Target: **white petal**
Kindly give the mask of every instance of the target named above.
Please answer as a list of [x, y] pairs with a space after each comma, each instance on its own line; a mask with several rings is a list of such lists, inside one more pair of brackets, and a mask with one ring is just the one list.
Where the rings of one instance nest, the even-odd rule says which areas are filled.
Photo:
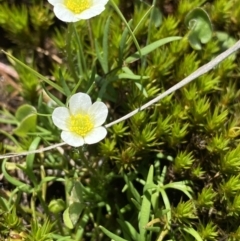
[[62, 140], [71, 146], [78, 147], [84, 145], [84, 139], [80, 136], [68, 131], [62, 131], [61, 136]]
[[75, 15], [75, 17], [79, 19], [79, 20], [84, 19], [89, 19], [97, 15], [98, 15], [105, 10], [105, 7], [103, 5], [99, 4], [97, 5], [95, 5], [88, 9], [87, 9], [80, 13]]
[[69, 129], [68, 126], [68, 120], [70, 116], [69, 110], [65, 107], [58, 107], [55, 109], [54, 110], [52, 114], [52, 119], [54, 124], [59, 128], [63, 130], [67, 130]]
[[67, 22], [73, 22], [80, 21], [78, 20], [80, 19], [76, 18], [76, 14], [75, 14], [67, 8], [66, 7], [64, 4], [58, 3], [54, 5], [54, 9], [53, 9], [56, 16], [58, 18], [62, 21]]
[[97, 4], [105, 6], [109, 0], [93, 0], [93, 5], [97, 5]]
[[102, 125], [106, 120], [108, 113], [108, 109], [106, 105], [102, 102], [96, 102], [89, 108], [88, 113], [90, 115], [94, 122], [94, 127], [98, 127]]
[[107, 136], [107, 132], [106, 128], [102, 127], [99, 127], [95, 128], [89, 133], [84, 137], [84, 140], [86, 144], [93, 144], [98, 142], [105, 138], [106, 134]]
[[53, 5], [57, 4], [58, 3], [63, 3], [65, 1], [63, 0], [48, 0], [49, 3]]
[[87, 112], [89, 108], [92, 104], [91, 99], [88, 94], [82, 93], [81, 92], [76, 94], [75, 94], [71, 97], [69, 101], [69, 105], [70, 113], [73, 115], [75, 115], [79, 113], [87, 113]]

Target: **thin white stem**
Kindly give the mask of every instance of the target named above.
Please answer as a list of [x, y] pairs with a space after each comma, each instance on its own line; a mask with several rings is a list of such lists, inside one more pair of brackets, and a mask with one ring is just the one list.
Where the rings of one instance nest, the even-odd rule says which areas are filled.
[[[107, 128], [127, 119], [131, 117], [140, 111], [141, 111], [152, 105], [165, 97], [189, 83], [195, 79], [206, 73], [212, 69], [229, 56], [239, 49], [240, 49], [240, 39], [239, 41], [227, 50], [219, 55], [214, 59], [208, 63], [204, 65], [198, 69], [190, 75], [169, 89], [152, 100], [148, 102], [139, 108], [120, 118], [104, 126]], [[20, 153], [8, 153], [4, 155], [0, 155], [0, 159], [15, 157], [20, 156], [25, 156], [30, 154], [39, 153], [46, 151], [65, 145], [67, 143], [59, 143], [47, 147], [38, 149], [33, 151], [28, 151]]]
[[9, 153], [2, 155], [0, 155], [0, 159], [11, 158], [13, 157], [24, 156], [31, 154], [41, 153], [46, 151], [62, 146], [67, 144], [63, 142], [61, 143], [54, 144], [44, 148], [40, 148], [36, 150], [31, 151], [27, 151], [18, 153]]

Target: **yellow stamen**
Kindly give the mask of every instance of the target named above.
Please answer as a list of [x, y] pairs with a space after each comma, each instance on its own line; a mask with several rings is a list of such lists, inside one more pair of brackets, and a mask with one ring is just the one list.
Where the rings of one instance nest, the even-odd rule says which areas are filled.
[[78, 14], [87, 9], [91, 7], [92, 3], [92, 0], [65, 0], [65, 4], [67, 8], [76, 14]]
[[71, 131], [83, 137], [87, 135], [93, 128], [94, 126], [93, 122], [90, 116], [88, 115], [78, 114], [74, 116], [71, 116], [69, 122], [69, 127], [70, 131]]

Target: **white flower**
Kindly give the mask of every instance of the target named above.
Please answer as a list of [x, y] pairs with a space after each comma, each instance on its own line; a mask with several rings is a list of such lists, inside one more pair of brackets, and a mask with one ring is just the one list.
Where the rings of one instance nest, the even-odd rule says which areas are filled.
[[54, 12], [57, 17], [61, 20], [65, 22], [76, 22], [82, 19], [88, 19], [100, 14], [102, 12], [103, 12], [108, 1], [109, 0], [48, 0], [48, 2], [54, 6]]
[[108, 110], [106, 105], [102, 102], [98, 101], [92, 104], [90, 97], [86, 94], [82, 93], [78, 93], [70, 97], [69, 103], [69, 108], [63, 107], [58, 107], [53, 111], [52, 118], [53, 122], [56, 126], [62, 130], [61, 137], [63, 141], [72, 146], [77, 147], [81, 146], [85, 144], [91, 144], [96, 143], [100, 141], [105, 137], [107, 133], [106, 128], [101, 126], [105, 121], [108, 114]]

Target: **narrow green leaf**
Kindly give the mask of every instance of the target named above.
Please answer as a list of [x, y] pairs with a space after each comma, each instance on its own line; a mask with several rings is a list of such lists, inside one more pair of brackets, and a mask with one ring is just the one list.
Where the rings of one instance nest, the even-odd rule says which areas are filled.
[[[0, 129], [0, 133], [4, 135], [15, 144], [18, 148], [18, 149], [22, 151], [22, 149], [20, 145], [17, 140], [13, 137], [13, 135], [5, 131]], [[16, 149], [15, 152], [17, 151]]]
[[191, 193], [192, 191], [191, 187], [187, 186], [184, 181], [182, 181], [178, 182], [169, 183], [165, 185], [164, 184], [164, 189], [171, 188], [176, 189], [183, 192], [183, 193], [191, 199], [192, 197]]
[[87, 89], [87, 92], [85, 93], [89, 94], [92, 90], [93, 89], [95, 84], [96, 71], [96, 67], [95, 64], [92, 68], [91, 76], [89, 81], [89, 85]]
[[[168, 198], [168, 196], [165, 191], [165, 190], [161, 188], [160, 191], [165, 207], [166, 210], [171, 210], [171, 206], [170, 202]], [[168, 223], [171, 224], [171, 218], [172, 220], [171, 216], [171, 212], [168, 212], [166, 213], [167, 217]]]
[[[153, 51], [159, 47], [163, 45], [173, 41], [179, 40], [183, 37], [175, 36], [173, 37], [169, 37], [162, 39], [156, 41], [148, 45], [141, 49], [141, 52], [142, 56], [146, 55]], [[124, 61], [126, 63], [124, 64], [132, 63], [139, 59], [140, 57], [139, 53], [137, 51], [136, 53], [129, 57]]]
[[21, 190], [26, 192], [29, 193], [31, 192], [32, 188], [28, 185], [14, 178], [8, 174], [5, 167], [7, 159], [4, 159], [2, 163], [2, 170], [4, 177], [9, 182], [20, 189]]
[[78, 73], [76, 74], [79, 79], [80, 74], [81, 75], [82, 75], [86, 74], [87, 70], [86, 63], [86, 59], [84, 55], [83, 48], [83, 44], [81, 42], [78, 31], [77, 30], [75, 22], [73, 25], [74, 35], [75, 33], [75, 38], [77, 45], [76, 47], [77, 51], [77, 56], [76, 54], [78, 65], [77, 64], [78, 68]]
[[[121, 38], [119, 45], [119, 66], [122, 66], [123, 64], [124, 50], [126, 50], [126, 40], [129, 33], [128, 29], [129, 28], [125, 27], [122, 35]], [[132, 21], [131, 19], [128, 24], [129, 24], [129, 26], [131, 25]]]
[[134, 199], [132, 198], [131, 200], [138, 211], [142, 210], [141, 209], [141, 207], [140, 203], [139, 203]]
[[128, 29], [129, 32], [137, 49], [138, 51], [138, 53], [141, 59], [142, 53], [141, 55], [141, 50], [138, 42], [131, 28], [125, 18], [115, 2], [113, 1], [115, 0], [111, 0], [110, 2], [117, 13], [118, 15], [122, 20], [125, 24]]
[[10, 208], [9, 204], [5, 198], [1, 197], [0, 198], [0, 206], [2, 211], [9, 211], [10, 209]]
[[131, 193], [136, 200], [136, 201], [138, 204], [141, 203], [141, 197], [139, 193], [132, 183], [129, 179], [130, 178], [126, 175], [124, 175], [124, 179], [126, 183], [126, 188], [128, 188]]
[[149, 76], [144, 76], [132, 74], [124, 73], [122, 73], [118, 75], [118, 79], [125, 79], [138, 80], [145, 79], [149, 79]]
[[104, 69], [104, 73], [108, 73], [109, 70], [108, 65], [108, 49], [109, 43], [108, 39], [109, 37], [110, 21], [111, 16], [109, 16], [107, 20], [104, 28], [103, 41], [103, 58], [102, 58]]
[[42, 83], [42, 87], [47, 94], [52, 100], [56, 102], [58, 106], [65, 106], [59, 99], [49, 92], [47, 88], [46, 88], [44, 83]]
[[95, 47], [97, 58], [102, 68], [104, 73], [106, 74], [107, 73], [105, 67], [103, 58], [100, 50], [99, 45], [96, 39], [95, 40]]
[[71, 92], [64, 78], [60, 67], [59, 69], [59, 80], [63, 88], [65, 94], [68, 98], [71, 94]]
[[[126, 234], [130, 236], [132, 240], [139, 240], [139, 234], [136, 230], [131, 224], [132, 223], [126, 222], [128, 221], [123, 221], [119, 219], [117, 219], [118, 222], [122, 228], [122, 229], [124, 232]], [[130, 240], [129, 237], [128, 240]]]
[[65, 182], [65, 179], [64, 178], [60, 178], [53, 176], [48, 176], [44, 178], [43, 178], [40, 183], [40, 184], [38, 185], [43, 186], [41, 185], [47, 182], [57, 181], [61, 182]]
[[198, 241], [203, 241], [203, 240], [200, 236], [198, 232], [192, 228], [188, 227], [187, 228], [183, 228], [183, 230], [191, 235]]
[[[34, 170], [33, 165], [35, 158], [35, 154], [29, 154], [26, 158], [26, 172], [28, 176], [33, 183], [36, 188], [38, 185], [37, 179], [33, 171]], [[32, 151], [37, 149], [39, 144], [41, 140], [41, 138], [40, 137], [36, 137], [32, 142], [29, 148], [29, 151]]]
[[58, 85], [53, 82], [45, 77], [22, 62], [10, 54], [2, 50], [2, 52], [12, 59], [20, 65], [36, 76], [46, 83], [48, 84], [63, 94], [64, 94], [64, 92], [62, 88]]
[[153, 183], [153, 177], [154, 169], [152, 165], [151, 166], [149, 170], [147, 178], [146, 183], [144, 187], [144, 194], [141, 206], [141, 210], [139, 214], [139, 225], [140, 237], [140, 241], [145, 241], [146, 239], [146, 231], [145, 227], [149, 221], [151, 206], [151, 197], [152, 191], [151, 189], [145, 190], [145, 186], [149, 185]]
[[105, 228], [101, 226], [98, 227], [107, 235], [107, 236], [115, 241], [130, 241], [125, 239], [124, 239], [111, 232]]

